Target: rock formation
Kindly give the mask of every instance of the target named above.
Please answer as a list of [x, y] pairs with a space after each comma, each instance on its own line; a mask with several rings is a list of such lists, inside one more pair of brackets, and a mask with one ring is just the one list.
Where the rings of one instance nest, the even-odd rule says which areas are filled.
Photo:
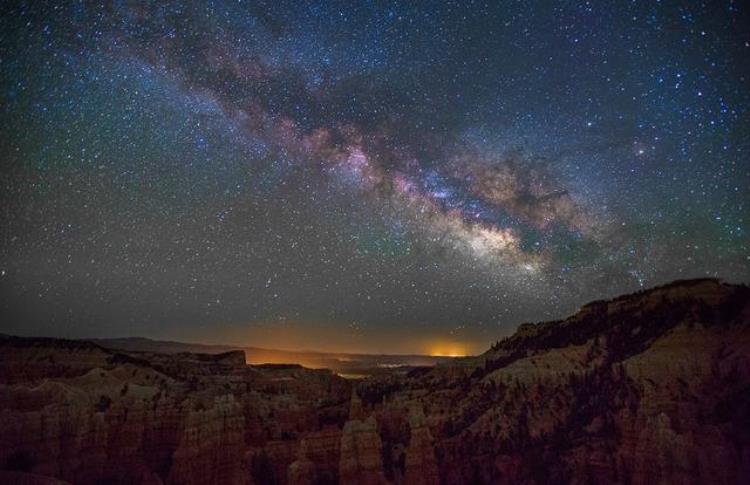
[[405, 457], [405, 483], [416, 485], [440, 485], [439, 473], [434, 451], [433, 439], [429, 429], [425, 422], [425, 417], [421, 406], [414, 406], [411, 411], [410, 422], [410, 438]]
[[[323, 476], [337, 480], [340, 432], [350, 390], [350, 383], [325, 370], [309, 370], [296, 366], [261, 368], [246, 365], [241, 351], [215, 355], [118, 352], [80, 341], [0, 337], [0, 450], [0, 470], [23, 477], [53, 477], [75, 484], [113, 483], [174, 484], [226, 484], [283, 483], [300, 438], [310, 434]], [[253, 465], [253, 456], [273, 456], [266, 468]]]
[[364, 412], [362, 404], [362, 400], [358, 396], [355, 388], [352, 392], [349, 409], [349, 420], [360, 420], [364, 419]]
[[366, 405], [388, 393], [388, 406], [397, 409], [418, 401], [425, 409], [442, 483], [584, 483], [742, 483], [750, 474], [750, 343], [750, 289], [744, 286], [723, 284], [715, 280], [694, 280], [675, 283], [644, 292], [586, 305], [578, 314], [562, 321], [523, 325], [515, 335], [497, 343], [485, 355], [465, 360], [448, 372], [440, 368], [399, 380], [387, 379], [365, 381], [360, 390]]
[[564, 483], [745, 483], [750, 469], [750, 288], [711, 280], [691, 280], [587, 305], [565, 320], [522, 325], [514, 335], [494, 344], [485, 354], [414, 372], [382, 374], [354, 384], [325, 370], [309, 370], [296, 365], [246, 366], [241, 352], [216, 355], [118, 351], [85, 342], [0, 336], [0, 482], [23, 484], [258, 484], [359, 483], [363, 484]]
[[358, 419], [347, 421], [344, 426], [341, 439], [341, 456], [339, 470], [340, 484], [382, 485], [386, 483], [384, 474], [381, 454], [382, 446], [378, 432], [375, 417], [371, 416], [363, 421]]
[[302, 439], [300, 443], [299, 451], [297, 460], [290, 465], [288, 471], [288, 485], [313, 485], [316, 481], [316, 473], [315, 464], [307, 457], [307, 443], [305, 439]]

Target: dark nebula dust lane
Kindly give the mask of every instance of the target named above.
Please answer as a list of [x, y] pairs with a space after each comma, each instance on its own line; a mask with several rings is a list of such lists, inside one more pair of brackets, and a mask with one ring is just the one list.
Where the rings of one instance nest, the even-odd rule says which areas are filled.
[[142, 336], [283, 347], [382, 352], [425, 352], [439, 342], [453, 342], [467, 352], [480, 350], [521, 323], [565, 316], [585, 302], [681, 278], [712, 276], [746, 282], [750, 274], [747, 191], [750, 187], [750, 35], [748, 7], [736, 1], [701, 4], [572, 2], [225, 2], [179, 1], [142, 5], [125, 2], [8, 2], [0, 18], [0, 219], [0, 333], [73, 337]]

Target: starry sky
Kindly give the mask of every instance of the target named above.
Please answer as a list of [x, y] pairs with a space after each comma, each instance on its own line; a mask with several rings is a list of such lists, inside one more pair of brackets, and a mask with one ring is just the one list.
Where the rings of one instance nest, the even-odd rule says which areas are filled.
[[713, 276], [746, 283], [750, 278], [748, 193], [750, 188], [750, 7], [746, 2], [491, 2], [283, 1], [43, 2], [3, 2], [0, 30], [0, 333], [70, 337], [141, 336], [191, 341], [362, 352], [427, 352], [439, 342], [477, 353], [521, 323], [563, 317], [587, 302], [683, 278]]

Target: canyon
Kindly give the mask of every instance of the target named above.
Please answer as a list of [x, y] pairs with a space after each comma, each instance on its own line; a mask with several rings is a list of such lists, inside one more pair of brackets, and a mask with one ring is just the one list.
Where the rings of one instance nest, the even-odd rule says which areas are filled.
[[415, 366], [406, 372], [383, 372], [361, 380], [348, 380], [327, 369], [311, 369], [295, 364], [247, 365], [245, 352], [234, 350], [213, 354], [111, 348], [95, 342], [46, 338], [0, 337], [0, 482], [22, 484], [337, 484], [590, 483], [746, 483], [750, 475], [750, 287], [709, 279], [681, 281], [609, 300], [589, 303], [568, 319], [520, 326], [514, 335], [495, 343], [483, 355], [442, 361], [433, 366]]

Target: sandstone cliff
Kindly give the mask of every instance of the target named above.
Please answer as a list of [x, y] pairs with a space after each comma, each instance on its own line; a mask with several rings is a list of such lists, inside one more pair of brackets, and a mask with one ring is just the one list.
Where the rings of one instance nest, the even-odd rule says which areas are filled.
[[387, 396], [383, 417], [417, 403], [424, 408], [435, 451], [442, 483], [743, 483], [750, 474], [750, 291], [746, 286], [727, 285], [714, 280], [696, 280], [677, 283], [631, 295], [587, 305], [569, 320], [523, 325], [515, 335], [497, 343], [486, 354], [463, 363], [458, 372], [439, 368], [404, 379], [363, 382], [361, 393], [366, 404], [376, 405]]
[[[324, 369], [314, 371], [295, 366], [268, 369], [246, 366], [242, 351], [216, 355], [182, 354], [126, 353], [101, 348], [93, 344], [50, 339], [23, 339], [3, 336], [0, 340], [0, 377], [0, 468], [23, 477], [55, 477], [71, 483], [220, 484], [284, 483], [286, 479], [286, 454], [293, 456], [300, 438], [309, 434], [322, 476], [337, 480], [340, 433], [337, 428], [343, 424], [351, 385]], [[271, 470], [284, 470], [284, 476], [277, 478]], [[264, 463], [263, 458], [275, 454], [274, 462]], [[333, 426], [335, 436], [326, 438], [329, 427]]]

